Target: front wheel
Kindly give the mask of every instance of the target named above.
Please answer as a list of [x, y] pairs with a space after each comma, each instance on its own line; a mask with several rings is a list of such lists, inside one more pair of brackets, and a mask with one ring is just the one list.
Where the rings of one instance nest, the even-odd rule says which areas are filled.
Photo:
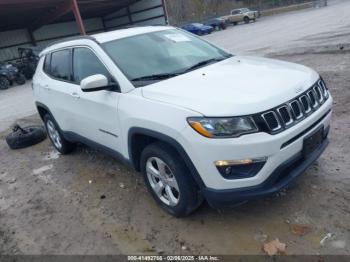
[[157, 142], [146, 147], [141, 154], [141, 169], [147, 188], [157, 203], [165, 210], [169, 213], [177, 217], [180, 217], [188, 215], [196, 209], [201, 204], [202, 200], [195, 182], [193, 180], [189, 171], [186, 167], [182, 160], [175, 150], [165, 144]]
[[248, 24], [250, 21], [249, 17], [244, 17], [244, 23]]
[[56, 150], [62, 154], [68, 154], [74, 150], [75, 148], [75, 144], [68, 141], [63, 137], [58, 126], [55, 121], [50, 114], [46, 114], [44, 118], [45, 125], [47, 133], [52, 143]]

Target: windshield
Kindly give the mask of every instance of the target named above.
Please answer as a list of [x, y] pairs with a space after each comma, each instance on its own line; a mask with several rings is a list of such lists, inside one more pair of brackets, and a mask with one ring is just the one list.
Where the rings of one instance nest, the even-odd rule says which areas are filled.
[[177, 29], [166, 30], [148, 33], [111, 41], [103, 44], [103, 46], [106, 51], [129, 80], [136, 86], [143, 86], [155, 81], [159, 81], [193, 70], [211, 63], [225, 59], [232, 56], [222, 50], [196, 37]]

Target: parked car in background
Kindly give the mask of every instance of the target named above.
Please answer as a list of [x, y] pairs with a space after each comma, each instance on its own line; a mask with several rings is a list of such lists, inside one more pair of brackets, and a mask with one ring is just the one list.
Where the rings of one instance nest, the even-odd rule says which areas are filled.
[[225, 30], [227, 27], [225, 20], [221, 18], [213, 18], [211, 19], [206, 21], [202, 24], [213, 27], [214, 29], [218, 31], [219, 30]]
[[239, 8], [241, 9], [236, 9], [232, 10], [229, 16], [225, 16], [221, 18], [227, 22], [225, 23], [230, 23], [235, 25], [239, 23], [240, 22], [248, 23], [251, 21], [256, 21], [256, 20], [258, 17], [259, 16], [258, 11], [253, 11], [247, 8]]
[[181, 28], [183, 29], [194, 34], [199, 35], [203, 35], [212, 33], [214, 29], [212, 26], [208, 26], [200, 23], [193, 23], [185, 25]]

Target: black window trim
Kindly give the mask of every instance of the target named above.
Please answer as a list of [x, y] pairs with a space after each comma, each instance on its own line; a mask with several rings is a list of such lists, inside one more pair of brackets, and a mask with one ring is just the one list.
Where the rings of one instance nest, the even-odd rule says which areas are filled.
[[[44, 72], [48, 75], [50, 74], [51, 68], [51, 53], [50, 53], [46, 55], [45, 55], [44, 59], [43, 68], [43, 72]], [[48, 59], [49, 61], [49, 63], [48, 68], [46, 68], [46, 63]], [[49, 70], [47, 71], [46, 69], [47, 69]]]

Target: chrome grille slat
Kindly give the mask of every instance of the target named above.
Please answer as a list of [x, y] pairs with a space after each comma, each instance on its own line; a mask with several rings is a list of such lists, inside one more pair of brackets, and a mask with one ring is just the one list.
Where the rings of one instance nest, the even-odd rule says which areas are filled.
[[[289, 105], [291, 109], [296, 120], [301, 120], [299, 119], [303, 118], [303, 112], [300, 104], [298, 100], [293, 100], [293, 101], [289, 103]], [[295, 108], [295, 106], [298, 108], [299, 114]]]
[[[270, 130], [272, 131], [276, 131], [280, 129], [281, 127], [280, 121], [279, 120], [275, 112], [274, 111], [271, 111], [267, 112], [263, 114], [262, 115], [262, 116]], [[267, 120], [268, 116], [272, 116], [271, 115], [275, 118], [274, 119], [277, 123], [276, 127], [274, 127], [274, 125], [271, 120]]]
[[[294, 122], [292, 114], [289, 107], [286, 105], [279, 107], [277, 110], [282, 120], [284, 125], [286, 126], [290, 125]], [[289, 118], [289, 119], [287, 122], [284, 116], [284, 113], [282, 111], [284, 108], [287, 113]]]
[[278, 133], [290, 127], [306, 118], [318, 109], [321, 105], [325, 103], [329, 97], [328, 90], [323, 80], [318, 80], [313, 86], [297, 97], [289, 101], [288, 102], [270, 110], [264, 112], [260, 114], [260, 116], [268, 129], [272, 134]]
[[[302, 107], [303, 105], [304, 113], [306, 113], [307, 114], [311, 112], [312, 110], [312, 109], [309, 98], [305, 95], [303, 95], [299, 98], [299, 102], [300, 100]], [[305, 104], [308, 106], [305, 106], [303, 101], [303, 99], [306, 103]]]
[[317, 99], [315, 94], [313, 90], [312, 89], [307, 93], [309, 100], [310, 98], [311, 106], [314, 108], [316, 108], [318, 105]]

